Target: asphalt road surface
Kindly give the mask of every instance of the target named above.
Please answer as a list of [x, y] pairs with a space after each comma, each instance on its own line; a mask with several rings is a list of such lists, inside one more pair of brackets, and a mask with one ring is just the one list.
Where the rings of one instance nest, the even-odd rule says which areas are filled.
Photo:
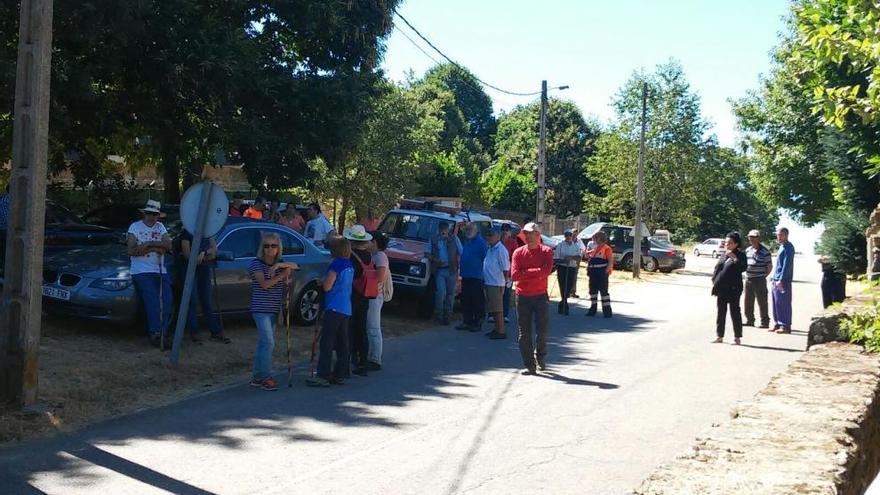
[[434, 494], [477, 493], [622, 494], [634, 488], [654, 467], [688, 448], [703, 429], [728, 418], [737, 401], [749, 399], [803, 351], [810, 317], [820, 309], [819, 266], [813, 257], [797, 257], [793, 335], [778, 335], [747, 327], [742, 347], [733, 346], [730, 329], [726, 344], [714, 345], [714, 300], [709, 293], [709, 276], [714, 260], [689, 257], [687, 272], [613, 287], [614, 319], [585, 318], [583, 308], [574, 308], [567, 318], [552, 313], [548, 370], [537, 377], [520, 376], [516, 340], [490, 341], [481, 335], [440, 328], [387, 342], [384, 370], [328, 390], [304, 387], [302, 368], [293, 388], [268, 393], [244, 385], [96, 425], [74, 434], [0, 450], [0, 493], [105, 494], [135, 493]]

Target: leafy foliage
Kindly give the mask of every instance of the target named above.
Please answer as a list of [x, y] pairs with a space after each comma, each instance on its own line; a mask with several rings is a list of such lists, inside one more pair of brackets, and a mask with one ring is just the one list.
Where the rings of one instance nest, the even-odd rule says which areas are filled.
[[865, 232], [868, 226], [868, 220], [866, 215], [846, 210], [834, 210], [827, 213], [823, 218], [825, 229], [820, 239], [817, 251], [829, 257], [833, 265], [843, 272], [849, 274], [864, 273], [867, 266], [866, 241]]
[[521, 212], [530, 212], [534, 210], [535, 206], [536, 184], [533, 176], [527, 171], [517, 170], [508, 166], [503, 161], [489, 169], [481, 181], [484, 202], [496, 208]]
[[848, 335], [851, 343], [862, 345], [869, 351], [877, 353], [880, 352], [880, 299], [879, 301], [876, 294], [877, 288], [875, 284], [866, 290], [871, 293], [871, 299], [864, 307], [847, 318], [843, 319], [840, 324], [840, 328]]
[[648, 85], [647, 122], [643, 209], [644, 222], [651, 228], [669, 227], [694, 233], [700, 222], [699, 212], [709, 199], [711, 188], [707, 186], [715, 181], [715, 170], [707, 160], [707, 151], [715, 143], [702, 137], [710, 125], [701, 116], [699, 97], [690, 90], [681, 66], [674, 61], [657, 67], [653, 74], [636, 73], [629, 79], [612, 102], [617, 114], [617, 123], [599, 138], [597, 152], [588, 162], [588, 174], [605, 190], [604, 194], [587, 194], [585, 198], [585, 210], [590, 213], [609, 217], [616, 221], [629, 223], [633, 221], [636, 201], [636, 182], [641, 112], [641, 95], [643, 83]]
[[[595, 152], [596, 141], [600, 133], [597, 122], [587, 121], [574, 103], [551, 98], [548, 102], [546, 140], [546, 190], [547, 211], [560, 217], [570, 217], [581, 213], [584, 192], [598, 193], [601, 189], [584, 174], [585, 161]], [[540, 100], [525, 106], [519, 106], [499, 118], [498, 131], [496, 138], [496, 167], [512, 168], [518, 175], [495, 173], [489, 175], [489, 180], [502, 179], [502, 183], [489, 187], [496, 191], [512, 179], [521, 182], [521, 177], [528, 178], [531, 182], [527, 189], [536, 190], [535, 179], [538, 161]], [[500, 207], [495, 192], [485, 195], [490, 205]], [[532, 211], [534, 207], [534, 197], [528, 207], [519, 211]]]
[[804, 80], [813, 93], [815, 109], [821, 113], [829, 124], [852, 131], [862, 137], [862, 150], [867, 153], [872, 164], [872, 173], [880, 172], [880, 85], [880, 5], [870, 0], [802, 0], [792, 9], [798, 38], [791, 56], [805, 65]]

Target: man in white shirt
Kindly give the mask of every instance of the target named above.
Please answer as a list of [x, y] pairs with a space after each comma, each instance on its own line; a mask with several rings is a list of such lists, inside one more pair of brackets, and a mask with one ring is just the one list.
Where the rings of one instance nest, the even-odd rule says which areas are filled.
[[486, 235], [488, 247], [483, 263], [483, 280], [486, 304], [486, 312], [494, 317], [495, 328], [487, 334], [490, 339], [506, 339], [503, 314], [503, 297], [505, 288], [510, 285], [510, 257], [506, 247], [500, 241], [500, 228], [494, 226]]
[[575, 289], [577, 281], [577, 271], [582, 255], [583, 247], [579, 239], [575, 238], [573, 230], [569, 229], [564, 232], [564, 240], [558, 243], [554, 250], [554, 258], [557, 270], [557, 275], [561, 298], [558, 308], [558, 313], [568, 315], [569, 311], [568, 299], [572, 293], [576, 292]]
[[141, 210], [144, 216], [143, 220], [137, 221], [129, 227], [127, 235], [127, 250], [130, 257], [130, 273], [137, 291], [143, 302], [147, 321], [150, 344], [165, 349], [168, 329], [173, 311], [173, 295], [171, 290], [170, 277], [164, 264], [164, 255], [172, 250], [171, 239], [164, 225], [159, 221], [161, 204], [154, 200], [148, 200], [146, 206]]
[[309, 206], [308, 214], [310, 219], [305, 228], [305, 237], [311, 241], [316, 247], [324, 247], [325, 239], [336, 231], [331, 223], [321, 211], [319, 204], [315, 202]]

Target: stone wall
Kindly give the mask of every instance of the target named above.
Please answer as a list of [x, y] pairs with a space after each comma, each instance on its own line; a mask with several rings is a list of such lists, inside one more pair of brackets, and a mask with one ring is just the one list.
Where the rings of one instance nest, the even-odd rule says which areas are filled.
[[869, 280], [877, 280], [880, 276], [880, 205], [878, 205], [869, 217], [869, 225], [866, 231], [868, 262], [867, 273]]
[[742, 404], [733, 411], [731, 420], [711, 428], [700, 437], [690, 451], [671, 462], [656, 469], [634, 492], [639, 495], [724, 494], [759, 494], [763, 495], [818, 494], [861, 495], [880, 470], [880, 356], [864, 353], [861, 347], [843, 343], [830, 343], [816, 346], [778, 375], [751, 402]]

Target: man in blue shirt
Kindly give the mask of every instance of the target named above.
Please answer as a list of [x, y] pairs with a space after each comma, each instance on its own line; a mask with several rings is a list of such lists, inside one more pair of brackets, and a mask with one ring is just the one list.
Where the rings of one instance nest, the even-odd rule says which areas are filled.
[[468, 222], [465, 227], [465, 239], [461, 256], [460, 271], [462, 282], [461, 302], [463, 318], [462, 324], [455, 329], [476, 332], [480, 331], [485, 312], [484, 290], [483, 283], [483, 264], [488, 248], [486, 241], [480, 234], [475, 224]]
[[449, 325], [449, 318], [451, 314], [455, 297], [459, 271], [459, 260], [462, 253], [462, 244], [451, 230], [450, 223], [441, 222], [438, 227], [438, 234], [431, 239], [426, 249], [426, 254], [430, 258], [435, 284], [435, 316], [440, 324]]
[[774, 330], [778, 333], [791, 333], [792, 315], [792, 297], [793, 265], [795, 250], [793, 246], [788, 240], [789, 230], [783, 227], [778, 230], [777, 237], [779, 248], [776, 264], [771, 278], [773, 311], [775, 323]]
[[484, 260], [483, 269], [483, 277], [486, 306], [486, 311], [494, 317], [495, 328], [487, 334], [490, 339], [506, 339], [503, 314], [503, 297], [505, 289], [510, 285], [510, 259], [507, 249], [500, 241], [500, 228], [494, 227], [487, 234], [488, 250]]

